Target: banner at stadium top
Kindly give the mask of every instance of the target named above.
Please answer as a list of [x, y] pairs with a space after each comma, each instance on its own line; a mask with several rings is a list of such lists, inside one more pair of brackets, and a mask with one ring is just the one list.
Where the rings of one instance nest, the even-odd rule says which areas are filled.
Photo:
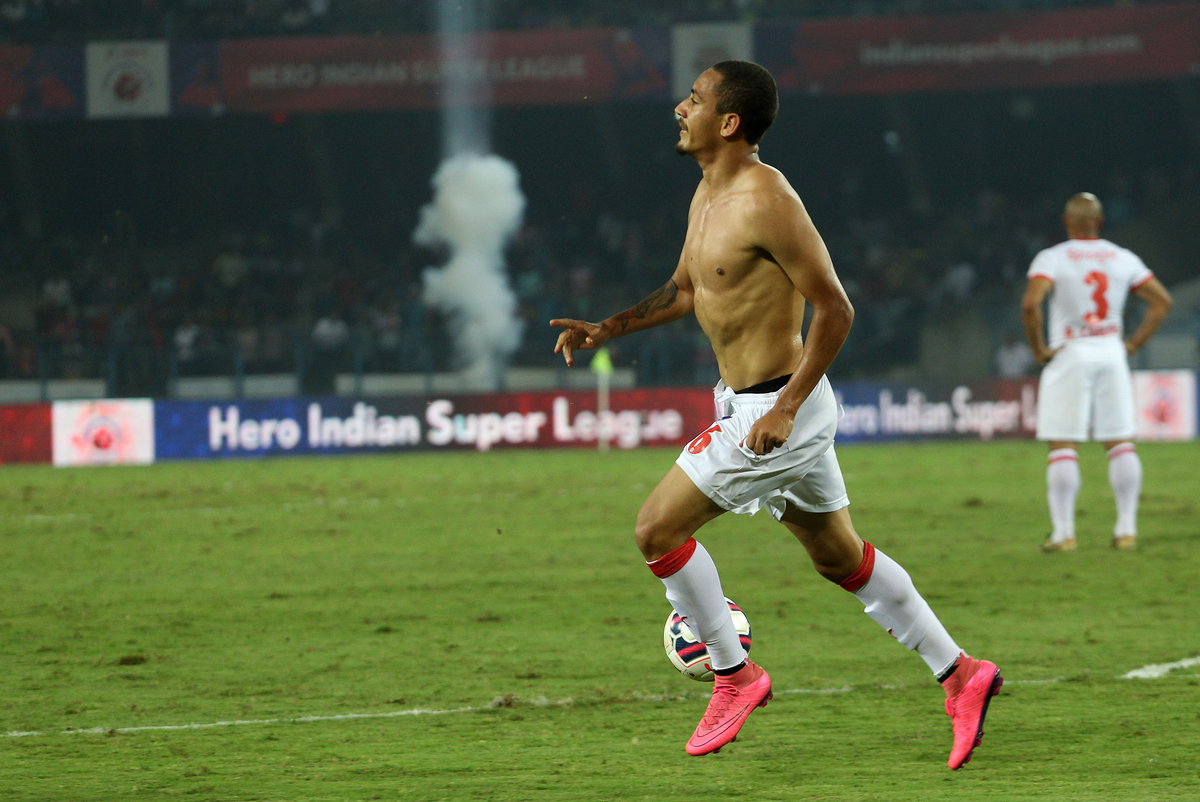
[[1200, 70], [1200, 4], [1174, 3], [1112, 8], [1094, 8], [1018, 14], [983, 14], [820, 21], [760, 28], [756, 35], [757, 59], [775, 73], [780, 89], [829, 94], [880, 94], [932, 90], [961, 90], [1146, 81], [1194, 74]]
[[481, 56], [462, 62], [443, 62], [436, 37], [352, 37], [229, 41], [219, 45], [210, 68], [179, 69], [207, 80], [219, 74], [218, 85], [192, 92], [200, 101], [191, 105], [181, 93], [176, 110], [207, 111], [218, 93], [221, 109], [256, 112], [438, 107], [446, 75], [466, 76], [475, 86], [474, 100], [504, 106], [578, 104], [641, 99], [671, 102], [707, 65], [726, 58], [753, 58], [773, 70], [782, 91], [831, 94], [882, 93], [1141, 81], [1181, 76], [1200, 71], [1200, 4], [1174, 3], [1123, 8], [1095, 8], [1024, 14], [972, 14], [854, 20], [837, 19], [754, 26], [737, 23], [676, 26], [673, 30], [650, 28], [503, 32], [480, 37]]
[[443, 88], [448, 79], [465, 80], [473, 103], [509, 106], [593, 103], [667, 94], [666, 33], [656, 29], [586, 29], [550, 31], [500, 32], [474, 37], [473, 57], [454, 61], [442, 60], [439, 39], [429, 36], [347, 37], [227, 41], [220, 46], [219, 63], [224, 102], [231, 111], [310, 111], [339, 109], [434, 108], [441, 106]]
[[480, 55], [464, 61], [444, 62], [435, 36], [351, 36], [229, 40], [220, 42], [96, 42], [86, 46], [0, 46], [0, 107], [9, 119], [53, 119], [92, 116], [153, 116], [171, 114], [259, 113], [439, 107], [447, 75], [464, 76], [475, 86], [474, 102], [510, 106], [587, 104], [640, 99], [668, 102], [675, 99], [674, 85], [687, 85], [704, 66], [726, 57], [753, 58], [773, 70], [784, 93], [859, 94], [1129, 82], [1172, 78], [1200, 73], [1200, 3], [1165, 3], [1112, 8], [1087, 8], [1031, 13], [997, 13], [861, 19], [832, 19], [752, 26], [739, 23], [652, 28], [507, 31], [479, 36]]
[[41, 120], [64, 119], [82, 117], [84, 113], [85, 84], [84, 47], [50, 46], [29, 47], [23, 46], [0, 46], [0, 111], [10, 119]]

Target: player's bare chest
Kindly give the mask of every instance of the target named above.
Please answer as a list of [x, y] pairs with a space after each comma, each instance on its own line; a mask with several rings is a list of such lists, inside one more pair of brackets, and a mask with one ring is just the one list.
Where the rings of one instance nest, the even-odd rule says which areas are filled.
[[750, 268], [758, 257], [758, 252], [751, 244], [744, 224], [736, 208], [728, 204], [702, 205], [693, 214], [690, 220], [682, 254], [683, 261], [693, 281], [702, 286], [719, 284], [736, 279]]

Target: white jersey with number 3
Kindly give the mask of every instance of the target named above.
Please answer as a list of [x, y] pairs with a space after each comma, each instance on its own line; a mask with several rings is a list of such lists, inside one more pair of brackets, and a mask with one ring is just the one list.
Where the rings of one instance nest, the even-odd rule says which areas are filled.
[[1071, 239], [1038, 253], [1028, 271], [1027, 278], [1044, 277], [1055, 283], [1049, 302], [1048, 342], [1050, 348], [1056, 349], [1068, 343], [1095, 341], [1090, 338], [1121, 339], [1124, 307], [1129, 292], [1136, 289], [1154, 276], [1137, 255], [1104, 239]]
[[1045, 277], [1054, 283], [1049, 303], [1049, 346], [1057, 352], [1043, 370], [1039, 379], [1037, 433], [1038, 440], [1079, 442], [1094, 439], [1104, 442], [1132, 439], [1136, 429], [1132, 383], [1123, 339], [1122, 318], [1129, 292], [1154, 277], [1137, 255], [1104, 239], [1072, 239], [1038, 253], [1029, 269], [1028, 278]]

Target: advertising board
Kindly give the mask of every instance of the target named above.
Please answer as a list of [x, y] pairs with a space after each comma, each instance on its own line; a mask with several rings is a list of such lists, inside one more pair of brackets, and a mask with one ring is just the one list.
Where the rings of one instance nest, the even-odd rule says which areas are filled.
[[[597, 413], [595, 393], [588, 391], [548, 391], [464, 396], [359, 398], [323, 397], [197, 401], [114, 399], [0, 406], [0, 462], [52, 462], [58, 466], [146, 464], [162, 459], [197, 459], [395, 451], [467, 450], [484, 451], [513, 448], [596, 448], [602, 436], [618, 450], [654, 445], [681, 447], [713, 423], [712, 391], [704, 388], [651, 388], [612, 391], [609, 411]], [[909, 439], [955, 439], [1034, 438], [1036, 430], [1037, 380], [1033, 378], [952, 385], [856, 382], [834, 382], [835, 394], [842, 409], [837, 432], [838, 444]], [[1196, 438], [1198, 413], [1197, 374], [1191, 371], [1133, 371], [1140, 440], [1187, 440]]]
[[105, 399], [85, 401], [57, 401], [52, 403], [52, 462], [57, 466], [149, 464], [155, 461], [155, 437], [154, 402], [149, 399]]
[[0, 45], [0, 113], [9, 120], [50, 120], [82, 117], [84, 112], [85, 74], [83, 48], [76, 46], [36, 46]]
[[1134, 371], [1134, 387], [1138, 429], [1137, 440], [1193, 440], [1197, 433], [1197, 375], [1193, 371], [1183, 370], [1166, 371]]
[[327, 397], [231, 401], [158, 401], [156, 407], [158, 458], [185, 459], [297, 454], [471, 449], [479, 451], [519, 447], [596, 447], [602, 435], [616, 448], [627, 449], [643, 445], [682, 445], [711, 422], [713, 411], [712, 393], [708, 390], [660, 388], [611, 392], [610, 411], [598, 415], [594, 392], [541, 392], [425, 398], [415, 397], [352, 399]]
[[844, 411], [838, 426], [837, 439], [839, 443], [860, 441], [923, 438], [953, 438], [990, 440], [996, 437], [1032, 438], [1036, 431], [1036, 380], [996, 380], [967, 385], [945, 387], [920, 384], [835, 383], [835, 392]]
[[265, 112], [370, 109], [434, 108], [443, 105], [445, 88], [451, 78], [468, 86], [468, 102], [515, 106], [596, 103], [619, 99], [668, 96], [667, 30], [595, 28], [567, 30], [501, 31], [478, 36], [463, 52], [475, 54], [458, 60], [445, 58], [437, 36], [301, 37], [229, 40], [220, 46], [220, 75], [225, 102], [231, 111]]
[[32, 462], [46, 463], [51, 461], [51, 406], [45, 402], [33, 404], [7, 405], [0, 406], [0, 463]]
[[692, 85], [698, 75], [716, 63], [730, 59], [754, 61], [753, 47], [754, 39], [753, 27], [748, 23], [713, 22], [676, 24], [671, 31], [672, 71], [672, 94], [675, 99], [682, 99], [690, 94]]
[[1188, 75], [1200, 60], [1200, 5], [1193, 3], [1164, 3], [1018, 13], [980, 13], [852, 19], [831, 19], [758, 26], [755, 47], [758, 60], [774, 73], [781, 91], [799, 91], [811, 94], [878, 94], [938, 90], [963, 90], [1144, 81]]
[[167, 42], [159, 40], [145, 41], [116, 41], [90, 42], [85, 48], [87, 82], [86, 87], [86, 113], [89, 118], [165, 117], [170, 111], [169, 59]]

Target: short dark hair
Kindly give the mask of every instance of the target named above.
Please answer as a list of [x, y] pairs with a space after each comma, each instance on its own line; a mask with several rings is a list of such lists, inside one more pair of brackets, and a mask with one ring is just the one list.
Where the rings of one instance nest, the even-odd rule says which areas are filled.
[[749, 61], [727, 60], [713, 65], [712, 69], [721, 74], [721, 80], [715, 89], [717, 104], [716, 110], [718, 114], [735, 113], [739, 115], [744, 136], [749, 144], [756, 145], [775, 119], [779, 104], [776, 82], [770, 72], [760, 65]]

